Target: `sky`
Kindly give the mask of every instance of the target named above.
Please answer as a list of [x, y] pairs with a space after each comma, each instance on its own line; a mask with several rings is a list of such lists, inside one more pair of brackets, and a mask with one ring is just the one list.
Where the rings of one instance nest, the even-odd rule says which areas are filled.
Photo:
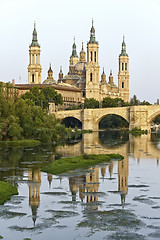
[[121, 46], [124, 34], [129, 58], [130, 90], [130, 98], [135, 94], [141, 101], [145, 100], [154, 103], [160, 98], [160, 7], [160, 0], [154, 0], [85, 0], [77, 1], [69, 0], [0, 0], [0, 81], [8, 82], [14, 79], [16, 83], [28, 83], [29, 47], [32, 40], [32, 34], [35, 20], [38, 38], [41, 49], [42, 83], [47, 77], [47, 72], [51, 62], [54, 78], [57, 81], [60, 67], [61, 65], [65, 76], [68, 72], [69, 66], [69, 60], [72, 50], [73, 39], [75, 35], [78, 55], [81, 49], [81, 43], [84, 42], [84, 48], [86, 51], [87, 42], [90, 36], [90, 31], [93, 17], [96, 34], [96, 39], [99, 43], [99, 54], [100, 76], [104, 67], [108, 79], [110, 69], [112, 69], [115, 83], [118, 84], [118, 58], [121, 51]]

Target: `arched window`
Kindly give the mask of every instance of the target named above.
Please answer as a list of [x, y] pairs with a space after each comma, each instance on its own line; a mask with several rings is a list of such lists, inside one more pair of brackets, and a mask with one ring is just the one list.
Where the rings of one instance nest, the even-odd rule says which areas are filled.
[[34, 74], [32, 74], [32, 82], [34, 82]]
[[124, 82], [122, 82], [122, 88], [124, 88]]
[[122, 63], [122, 72], [124, 69], [124, 63]]
[[36, 65], [37, 63], [37, 53], [36, 55]]
[[32, 56], [32, 64], [34, 64], [34, 53]]
[[125, 69], [127, 72], [127, 63], [125, 63]]
[[94, 60], [96, 63], [96, 50], [94, 53]]
[[92, 50], [90, 53], [90, 60], [92, 63]]
[[90, 81], [92, 81], [92, 73], [90, 73]]

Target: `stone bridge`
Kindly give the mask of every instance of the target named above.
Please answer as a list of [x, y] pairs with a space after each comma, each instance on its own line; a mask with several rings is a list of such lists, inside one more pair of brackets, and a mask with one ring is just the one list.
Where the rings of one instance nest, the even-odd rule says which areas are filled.
[[127, 159], [129, 155], [131, 156], [138, 161], [141, 159], [153, 159], [159, 162], [160, 156], [160, 149], [153, 143], [151, 138], [151, 134], [143, 135], [136, 137], [129, 135], [129, 141], [124, 143], [117, 146], [107, 146], [102, 143], [99, 137], [99, 132], [95, 132], [91, 133], [87, 133], [82, 136], [82, 140], [72, 145], [58, 146], [55, 151], [64, 157], [66, 157], [77, 156], [85, 154], [108, 154], [115, 153], [123, 155]]
[[51, 106], [49, 112], [53, 114], [55, 114], [56, 118], [60, 119], [61, 121], [66, 118], [69, 117], [73, 117], [77, 119], [81, 122], [82, 122], [82, 129], [88, 130], [90, 129], [94, 131], [100, 130], [99, 129], [99, 124], [100, 120], [109, 114], [113, 114], [118, 115], [124, 118], [129, 124], [129, 129], [131, 129], [135, 127], [141, 128], [141, 129], [150, 131], [151, 127], [151, 123], [159, 114], [160, 116], [160, 105], [150, 105], [148, 106], [137, 106], [123, 107], [107, 108], [89, 109], [69, 110], [55, 112], [51, 111]]

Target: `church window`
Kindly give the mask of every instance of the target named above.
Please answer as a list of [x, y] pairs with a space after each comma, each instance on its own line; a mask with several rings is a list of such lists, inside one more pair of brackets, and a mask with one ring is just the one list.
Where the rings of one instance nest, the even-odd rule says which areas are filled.
[[37, 53], [36, 55], [36, 65], [37, 63]]
[[34, 64], [34, 53], [32, 56], [32, 64]]
[[34, 74], [32, 74], [32, 82], [34, 82]]
[[124, 63], [122, 63], [122, 72], [124, 69]]
[[96, 50], [94, 53], [94, 60], [96, 63]]
[[92, 81], [92, 73], [90, 73], [90, 81]]
[[123, 177], [122, 179], [122, 188], [123, 186]]
[[90, 53], [90, 59], [92, 63], [92, 50]]
[[124, 88], [124, 82], [122, 82], [122, 88]]
[[92, 174], [90, 174], [90, 181], [92, 181]]
[[125, 69], [127, 72], [127, 63], [125, 63]]

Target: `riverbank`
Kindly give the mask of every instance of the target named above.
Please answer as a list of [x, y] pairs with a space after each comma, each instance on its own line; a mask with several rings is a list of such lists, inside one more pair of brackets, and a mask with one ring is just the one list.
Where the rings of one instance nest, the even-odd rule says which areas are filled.
[[33, 140], [29, 139], [30, 140], [26, 139], [22, 139], [24, 140], [19, 140], [13, 141], [15, 140], [11, 141], [0, 141], [0, 147], [34, 147], [39, 145], [40, 143], [41, 145], [41, 142], [37, 140]]
[[0, 205], [4, 204], [8, 199], [9, 201], [12, 195], [17, 195], [18, 193], [17, 189], [16, 187], [11, 185], [11, 184], [4, 182], [0, 181]]
[[123, 156], [118, 154], [103, 154], [95, 155], [97, 154], [92, 154], [90, 155], [86, 155], [73, 157], [65, 158], [61, 158], [46, 166], [42, 168], [42, 171], [45, 172], [56, 175], [73, 170], [78, 169], [86, 168], [99, 164], [103, 162], [109, 162], [114, 159], [118, 160], [122, 160], [123, 158]]

